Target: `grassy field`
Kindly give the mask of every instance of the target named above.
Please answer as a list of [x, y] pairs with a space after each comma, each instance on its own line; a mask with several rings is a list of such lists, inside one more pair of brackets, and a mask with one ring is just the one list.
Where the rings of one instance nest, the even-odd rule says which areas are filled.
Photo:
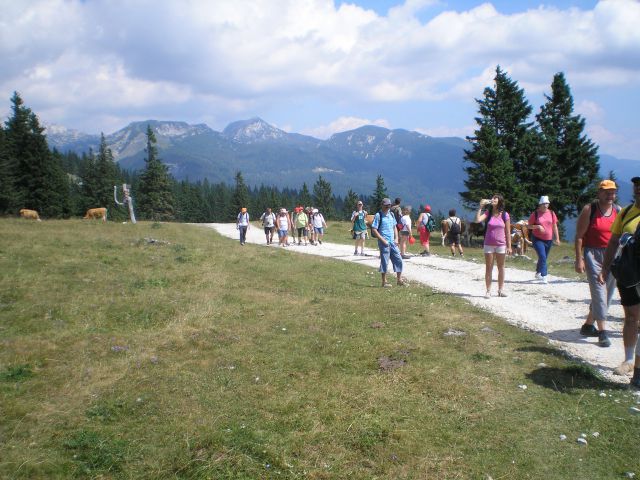
[[[577, 274], [574, 269], [574, 263], [575, 257], [573, 240], [563, 242], [560, 246], [554, 245], [551, 250], [548, 262], [549, 274], [568, 278], [587, 278], [583, 275]], [[345, 244], [354, 244], [349, 232], [351, 226], [350, 222], [328, 222], [328, 228], [325, 235], [326, 241]], [[532, 277], [535, 270], [537, 258], [535, 251], [530, 247], [526, 254], [529, 258], [508, 256], [505, 264], [509, 267], [532, 271]], [[465, 259], [484, 263], [484, 256], [481, 243], [482, 239], [474, 238], [474, 247], [464, 247]], [[441, 245], [441, 235], [439, 231], [434, 231], [431, 236], [430, 247], [431, 253], [446, 256], [451, 256], [450, 247]], [[417, 243], [408, 247], [409, 254], [418, 255], [423, 249], [419, 242], [419, 235], [414, 228], [413, 233]], [[368, 239], [365, 245], [371, 248], [377, 248], [376, 241]]]
[[[593, 370], [564, 358], [543, 339], [510, 326], [455, 297], [418, 286], [386, 290], [378, 288], [379, 277], [363, 266], [238, 243], [203, 228], [177, 224], [83, 222], [79, 220], [36, 222], [0, 219], [0, 478], [31, 479], [81, 478], [180, 479], [525, 479], [616, 479], [631, 471], [640, 476], [640, 417], [629, 410], [638, 401], [631, 391], [595, 378]], [[588, 446], [575, 442], [584, 433]], [[465, 335], [446, 335], [456, 329]]]

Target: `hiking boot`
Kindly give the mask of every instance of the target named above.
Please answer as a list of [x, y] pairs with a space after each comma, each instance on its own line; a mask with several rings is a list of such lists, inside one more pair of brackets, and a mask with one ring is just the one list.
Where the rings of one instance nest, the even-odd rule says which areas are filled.
[[353, 255], [357, 256], [358, 254], [357, 250], [353, 252], [355, 253]]
[[632, 361], [623, 361], [619, 366], [614, 369], [614, 372], [618, 375], [624, 376], [634, 372], [634, 362]]
[[396, 285], [401, 286], [408, 287], [409, 285], [408, 281], [402, 280], [396, 283], [398, 284]]
[[581, 326], [580, 333], [581, 335], [591, 337], [599, 336], [599, 333], [597, 329], [593, 324], [589, 325], [585, 323]]
[[407, 255], [401, 255], [401, 258], [404, 259], [408, 259], [411, 257]]
[[598, 338], [598, 342], [599, 346], [604, 347], [608, 347], [612, 344], [608, 336], [606, 331], [602, 330], [604, 331], [599, 332]]
[[388, 282], [385, 283], [381, 286], [384, 288], [388, 288], [392, 287], [392, 284]]

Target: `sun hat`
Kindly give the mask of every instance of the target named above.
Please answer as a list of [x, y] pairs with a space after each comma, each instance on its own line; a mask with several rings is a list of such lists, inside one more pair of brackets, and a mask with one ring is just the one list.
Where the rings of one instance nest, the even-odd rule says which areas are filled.
[[602, 181], [601, 181], [599, 185], [599, 189], [608, 190], [612, 190], [610, 189], [616, 190], [617, 188], [616, 183], [611, 180], [607, 179]]
[[640, 183], [640, 177], [636, 176], [636, 177], [631, 178], [631, 182], [635, 184], [636, 183]]
[[430, 205], [425, 205], [424, 210], [424, 211], [428, 213], [431, 212], [431, 208]]
[[545, 204], [550, 204], [549, 197], [544, 195], [542, 196], [541, 196], [539, 200], [538, 205]]
[[319, 213], [319, 210], [315, 208], [312, 210], [312, 214], [313, 212], [314, 214]]
[[382, 205], [391, 205], [392, 203], [390, 199], [388, 198], [383, 198], [382, 203]]

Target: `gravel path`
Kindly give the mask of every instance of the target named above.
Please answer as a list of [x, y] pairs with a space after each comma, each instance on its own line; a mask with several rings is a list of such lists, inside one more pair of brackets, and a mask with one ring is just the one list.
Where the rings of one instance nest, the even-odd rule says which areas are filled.
[[[604, 377], [612, 381], [627, 383], [629, 379], [614, 374], [613, 369], [623, 360], [622, 329], [624, 315], [617, 293], [610, 308], [607, 326], [612, 344], [609, 348], [598, 347], [596, 338], [580, 336], [579, 329], [587, 316], [589, 303], [589, 290], [586, 282], [548, 275], [549, 283], [543, 284], [533, 278], [533, 272], [510, 268], [506, 269], [505, 290], [509, 297], [501, 298], [495, 296], [489, 299], [484, 299], [484, 263], [433, 255], [429, 257], [414, 257], [404, 261], [404, 275], [410, 282], [428, 285], [439, 291], [461, 296], [474, 305], [491, 312], [514, 325], [544, 335], [552, 343], [572, 356], [579, 358], [597, 368]], [[325, 243], [318, 246], [289, 246], [286, 251], [323, 256], [366, 265], [376, 271], [376, 281], [380, 281], [377, 272], [379, 266], [378, 249], [365, 248], [365, 256], [353, 256], [353, 245]], [[222, 224], [212, 223], [203, 225], [231, 238], [239, 238], [234, 224]], [[247, 233], [247, 243], [265, 244], [263, 230], [252, 226]], [[497, 290], [497, 272], [494, 268], [494, 278], [493, 295]], [[376, 244], [369, 239], [368, 244], [371, 248]]]

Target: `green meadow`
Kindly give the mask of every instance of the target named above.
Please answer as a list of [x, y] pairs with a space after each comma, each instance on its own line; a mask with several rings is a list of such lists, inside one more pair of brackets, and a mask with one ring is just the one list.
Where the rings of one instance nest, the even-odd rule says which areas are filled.
[[[640, 470], [640, 416], [631, 412], [640, 398], [625, 387], [602, 380], [592, 368], [568, 359], [539, 336], [514, 328], [457, 298], [419, 285], [381, 290], [378, 275], [369, 267], [250, 244], [243, 246], [206, 228], [179, 224], [92, 222], [77, 220], [33, 222], [0, 218], [0, 478], [15, 479], [487, 479], [615, 479]], [[346, 224], [330, 225], [327, 240], [349, 241]], [[467, 253], [482, 259], [479, 248]], [[576, 442], [583, 433], [588, 445]]]

